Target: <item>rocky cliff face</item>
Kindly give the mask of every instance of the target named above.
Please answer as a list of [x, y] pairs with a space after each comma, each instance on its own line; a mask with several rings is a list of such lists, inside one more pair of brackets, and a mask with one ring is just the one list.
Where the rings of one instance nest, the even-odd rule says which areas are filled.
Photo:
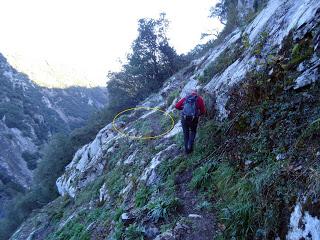
[[[105, 90], [99, 88], [89, 89], [76, 87], [65, 89], [51, 89], [39, 87], [34, 83], [24, 74], [17, 71], [12, 67], [0, 53], [0, 78], [1, 82], [0, 91], [0, 143], [0, 201], [2, 206], [3, 200], [10, 198], [14, 191], [21, 191], [21, 188], [29, 188], [32, 178], [32, 173], [39, 158], [39, 149], [48, 139], [53, 134], [59, 132], [67, 132], [76, 127], [82, 126], [92, 113], [103, 107], [106, 103], [107, 98]], [[0, 208], [0, 217], [1, 215], [1, 206]]]
[[[309, 170], [308, 160], [319, 155], [314, 152], [319, 146], [312, 142], [297, 154], [296, 147], [305, 141], [307, 133], [301, 132], [303, 128], [313, 128], [319, 117], [319, 106], [315, 100], [318, 96], [319, 58], [320, 2], [316, 0], [290, 1], [270, 0], [267, 5], [245, 29], [237, 29], [228, 36], [222, 44], [214, 47], [206, 54], [167, 80], [160, 92], [151, 96], [139, 105], [147, 108], [129, 112], [101, 130], [94, 141], [79, 149], [61, 177], [57, 179], [57, 188], [62, 196], [39, 213], [30, 218], [39, 224], [26, 221], [11, 239], [63, 239], [74, 237], [78, 239], [174, 239], [209, 239], [220, 234], [221, 238], [276, 239], [319, 239], [319, 212], [314, 209], [315, 199], [311, 203], [307, 196], [308, 188], [299, 180], [300, 193], [304, 193], [304, 200], [290, 187], [277, 188], [283, 182], [296, 180]], [[209, 116], [201, 122], [196, 152], [191, 157], [183, 157], [181, 128], [177, 113], [173, 111], [174, 103], [191, 88], [197, 88], [205, 95]], [[172, 114], [176, 123], [167, 135], [151, 140], [138, 140], [145, 133], [156, 135], [167, 130], [170, 125], [167, 114]], [[312, 140], [313, 133], [308, 132], [308, 141]], [[218, 122], [212, 119], [211, 115], [217, 116]], [[295, 193], [293, 197], [285, 189]], [[119, 133], [115, 127], [127, 135]], [[212, 211], [212, 201], [216, 210]], [[163, 110], [161, 114], [155, 108]], [[300, 218], [302, 225], [298, 224]]]

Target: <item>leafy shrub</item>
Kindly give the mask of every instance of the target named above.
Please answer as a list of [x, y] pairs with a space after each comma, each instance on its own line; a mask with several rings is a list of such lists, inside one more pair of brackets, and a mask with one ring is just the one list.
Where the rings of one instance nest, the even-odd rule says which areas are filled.
[[267, 32], [262, 32], [260, 33], [259, 34], [259, 39], [257, 43], [254, 47], [253, 50], [253, 54], [256, 55], [260, 55], [266, 43], [269, 36], [269, 33]]
[[313, 52], [313, 48], [309, 41], [305, 40], [300, 43], [295, 44], [292, 50], [291, 59], [289, 63], [288, 64], [288, 68], [297, 66], [299, 64], [305, 60], [310, 58], [312, 56]]
[[138, 132], [138, 134], [144, 137], [146, 136], [150, 136], [152, 135], [151, 131], [152, 132], [151, 122], [150, 118], [146, 118], [148, 119], [139, 119], [135, 122], [135, 126], [134, 127]]

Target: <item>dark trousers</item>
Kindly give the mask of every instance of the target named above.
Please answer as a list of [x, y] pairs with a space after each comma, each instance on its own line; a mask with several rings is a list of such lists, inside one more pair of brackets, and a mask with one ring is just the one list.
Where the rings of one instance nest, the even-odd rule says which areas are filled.
[[189, 117], [183, 117], [182, 115], [181, 122], [182, 126], [184, 135], [185, 151], [187, 153], [191, 153], [193, 150], [193, 146], [196, 134], [197, 126], [198, 122], [198, 118], [196, 116], [195, 118]]

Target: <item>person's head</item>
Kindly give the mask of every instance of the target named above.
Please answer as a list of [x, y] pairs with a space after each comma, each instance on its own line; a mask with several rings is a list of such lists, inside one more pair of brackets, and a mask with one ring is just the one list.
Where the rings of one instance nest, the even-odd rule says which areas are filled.
[[198, 92], [196, 88], [193, 88], [191, 89], [186, 92], [187, 94], [186, 95], [188, 96], [194, 94], [198, 94]]

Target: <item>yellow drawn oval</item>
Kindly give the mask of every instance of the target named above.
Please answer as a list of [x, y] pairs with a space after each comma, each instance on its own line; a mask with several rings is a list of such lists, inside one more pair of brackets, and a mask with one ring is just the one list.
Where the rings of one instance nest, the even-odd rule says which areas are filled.
[[[150, 139], [154, 139], [162, 137], [167, 134], [174, 128], [175, 122], [173, 117], [168, 113], [158, 108], [144, 107], [132, 107], [134, 108], [129, 108], [122, 111], [115, 115], [115, 116], [112, 123], [113, 127], [116, 131], [124, 136], [125, 136], [132, 139], [145, 139], [143, 140]], [[130, 136], [116, 127], [115, 122], [118, 117], [126, 112], [131, 111], [142, 110], [140, 109], [153, 110], [158, 111], [163, 113], [170, 118], [171, 122], [171, 124], [169, 130], [168, 130], [163, 133], [159, 135], [154, 136], [136, 137]]]

